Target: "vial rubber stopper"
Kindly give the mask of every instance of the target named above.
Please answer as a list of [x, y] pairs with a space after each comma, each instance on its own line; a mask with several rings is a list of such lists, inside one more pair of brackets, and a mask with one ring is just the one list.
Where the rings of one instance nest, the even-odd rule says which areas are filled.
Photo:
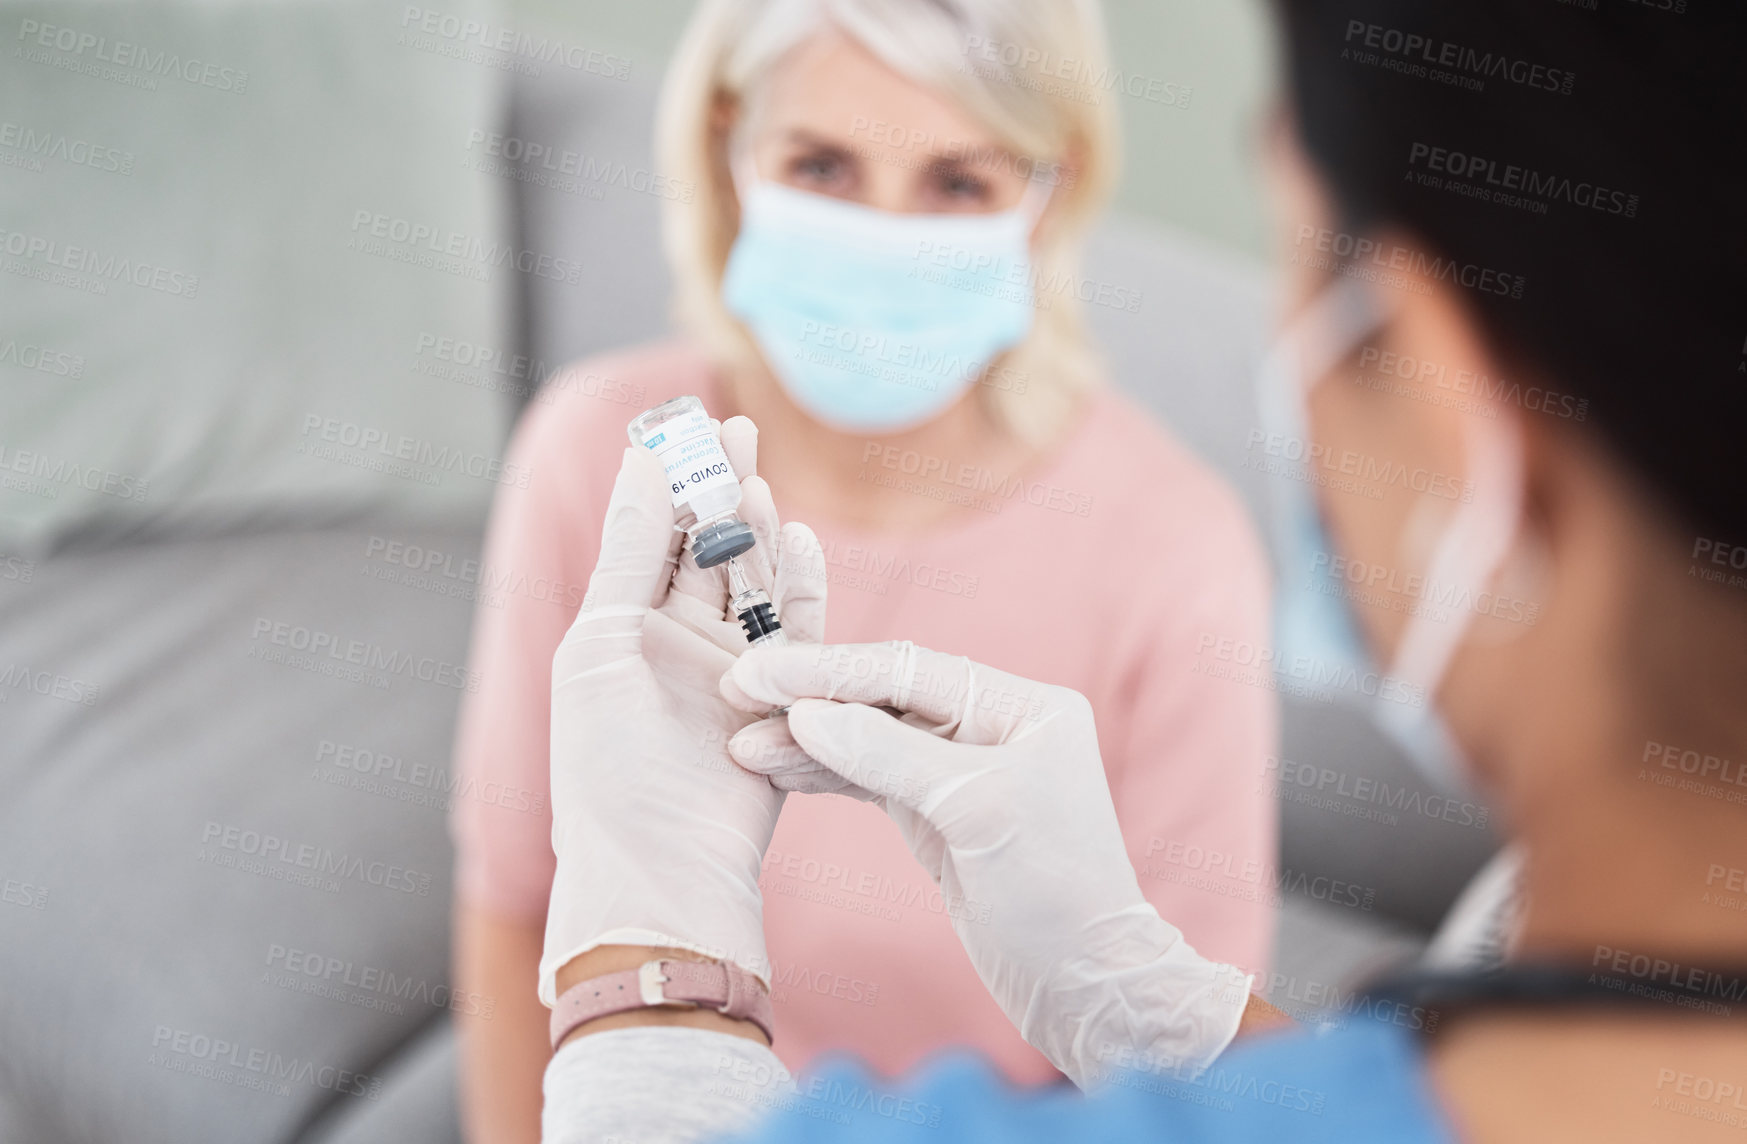
[[693, 557], [698, 567], [707, 569], [721, 564], [751, 549], [757, 541], [751, 525], [738, 519], [729, 519], [705, 526], [692, 533], [690, 538]]

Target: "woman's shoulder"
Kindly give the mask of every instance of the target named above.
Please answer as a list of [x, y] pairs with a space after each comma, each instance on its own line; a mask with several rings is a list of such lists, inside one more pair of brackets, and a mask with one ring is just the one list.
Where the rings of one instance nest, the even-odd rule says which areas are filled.
[[716, 374], [705, 354], [696, 345], [680, 340], [667, 340], [624, 348], [582, 359], [553, 371], [530, 400], [518, 426], [516, 447], [524, 463], [532, 467], [544, 462], [554, 467], [596, 461], [614, 471], [627, 440], [626, 425], [643, 410], [679, 395], [696, 394], [709, 403], [717, 388]]
[[1260, 558], [1261, 547], [1248, 508], [1228, 480], [1180, 440], [1163, 422], [1127, 395], [1107, 386], [1097, 392], [1066, 447], [1061, 479], [1077, 482], [1091, 499], [1095, 517], [1124, 533], [1128, 544], [1147, 549], [1165, 545], [1180, 553], [1190, 543], [1202, 557]]

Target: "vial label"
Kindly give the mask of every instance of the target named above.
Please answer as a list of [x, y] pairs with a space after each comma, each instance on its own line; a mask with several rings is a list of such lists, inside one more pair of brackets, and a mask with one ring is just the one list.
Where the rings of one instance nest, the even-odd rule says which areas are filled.
[[694, 410], [685, 412], [659, 426], [643, 443], [663, 461], [675, 507], [684, 507], [697, 493], [716, 487], [738, 483], [710, 419], [706, 413]]

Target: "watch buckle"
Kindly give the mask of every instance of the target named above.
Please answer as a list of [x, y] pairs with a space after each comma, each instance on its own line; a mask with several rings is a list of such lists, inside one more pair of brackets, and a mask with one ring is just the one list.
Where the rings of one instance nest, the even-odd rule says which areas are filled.
[[662, 987], [671, 980], [665, 973], [663, 960], [655, 959], [644, 963], [639, 969], [638, 976], [640, 998], [645, 1006], [653, 1007], [667, 1005], [682, 1006], [688, 1008], [697, 1008], [696, 1003], [667, 997]]

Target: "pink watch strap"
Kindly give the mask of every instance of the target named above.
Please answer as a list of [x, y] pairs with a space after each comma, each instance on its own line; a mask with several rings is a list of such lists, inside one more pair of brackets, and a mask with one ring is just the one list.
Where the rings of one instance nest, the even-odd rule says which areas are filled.
[[606, 1015], [669, 1004], [689, 1008], [707, 1007], [732, 1018], [749, 1020], [774, 1041], [771, 1001], [756, 977], [735, 964], [658, 959], [644, 963], [639, 969], [618, 972], [586, 980], [568, 989], [559, 997], [551, 1015], [549, 1029], [554, 1050], [580, 1024]]

